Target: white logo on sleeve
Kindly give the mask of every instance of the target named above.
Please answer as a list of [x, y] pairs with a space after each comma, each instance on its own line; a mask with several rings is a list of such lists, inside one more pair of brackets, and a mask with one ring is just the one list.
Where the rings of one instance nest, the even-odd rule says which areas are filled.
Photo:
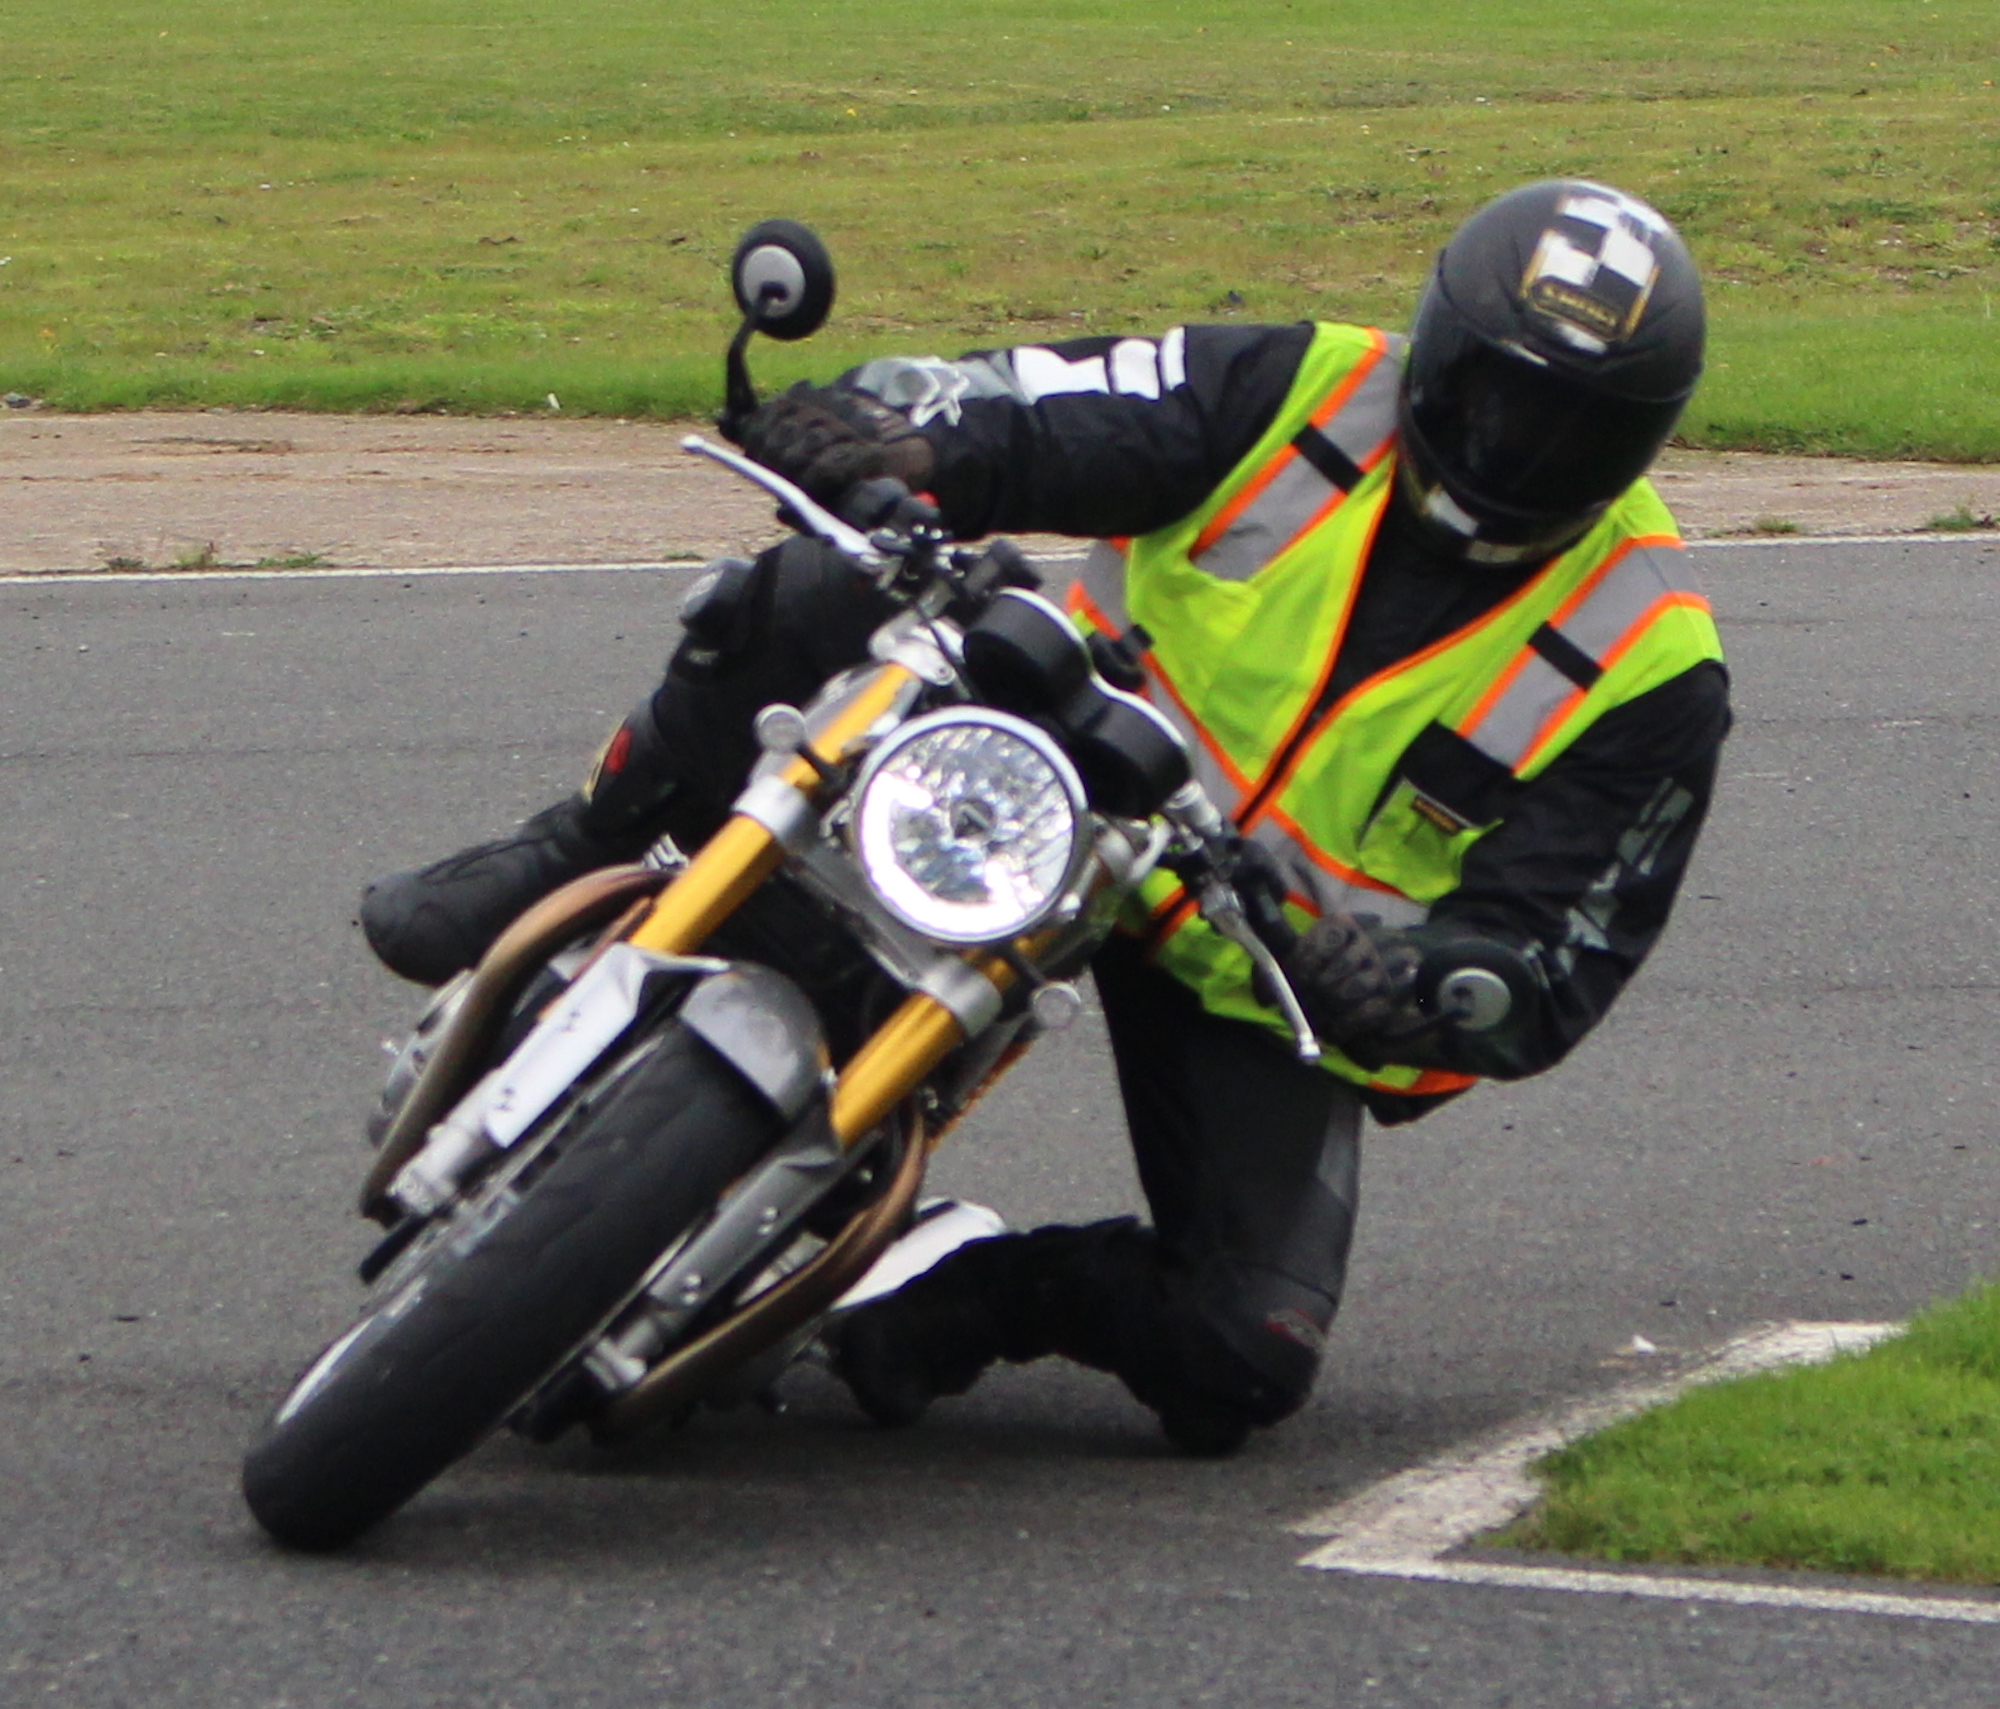
[[1161, 341], [1139, 338], [1120, 339], [1107, 353], [1071, 360], [1046, 347], [1018, 347], [1010, 353], [1016, 395], [1029, 404], [1049, 396], [1080, 393], [1116, 394], [1153, 400], [1185, 384], [1185, 330], [1176, 326]]

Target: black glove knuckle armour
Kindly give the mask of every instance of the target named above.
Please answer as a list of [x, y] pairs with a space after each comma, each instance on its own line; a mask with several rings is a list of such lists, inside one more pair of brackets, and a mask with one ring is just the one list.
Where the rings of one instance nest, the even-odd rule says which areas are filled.
[[873, 411], [858, 407], [860, 397], [796, 385], [787, 393], [760, 405], [744, 426], [743, 447], [759, 462], [797, 483], [821, 504], [836, 504], [850, 486], [883, 473], [888, 465], [883, 449], [889, 430], [876, 416], [891, 416], [908, 433], [911, 425], [879, 403]]
[[1387, 950], [1372, 928], [1373, 922], [1340, 913], [1324, 916], [1304, 935], [1291, 962], [1299, 997], [1317, 1033], [1338, 1047], [1384, 1032], [1395, 1022], [1410, 985], [1415, 962], [1390, 938]]
[[895, 410], [864, 394], [802, 384], [760, 406], [743, 425], [741, 442], [750, 457], [790, 479], [819, 502], [836, 508], [853, 486], [891, 471], [889, 447], [920, 438], [910, 423]]

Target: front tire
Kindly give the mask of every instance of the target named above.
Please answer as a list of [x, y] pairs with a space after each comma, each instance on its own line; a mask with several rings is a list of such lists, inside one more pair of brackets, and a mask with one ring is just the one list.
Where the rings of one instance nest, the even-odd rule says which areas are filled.
[[778, 1136], [771, 1108], [691, 1034], [674, 1022], [657, 1046], [562, 1137], [560, 1155], [519, 1190], [505, 1189], [452, 1229], [414, 1276], [317, 1359], [276, 1412], [244, 1463], [243, 1493], [258, 1522], [280, 1543], [304, 1550], [337, 1549], [389, 1515], [476, 1444], [625, 1302], [657, 1259]]

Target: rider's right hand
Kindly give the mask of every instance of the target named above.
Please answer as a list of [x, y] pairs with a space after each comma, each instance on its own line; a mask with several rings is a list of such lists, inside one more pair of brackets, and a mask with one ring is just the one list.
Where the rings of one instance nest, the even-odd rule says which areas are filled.
[[863, 393], [801, 384], [759, 406], [741, 425], [741, 444], [753, 459], [796, 483], [814, 500], [839, 514], [851, 489], [868, 480], [892, 475], [915, 492], [926, 486], [934, 462], [930, 444], [899, 412]]

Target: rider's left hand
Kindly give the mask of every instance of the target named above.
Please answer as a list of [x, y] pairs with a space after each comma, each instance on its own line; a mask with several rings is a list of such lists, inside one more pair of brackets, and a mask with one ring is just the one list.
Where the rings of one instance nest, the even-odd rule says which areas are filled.
[[1385, 930], [1374, 917], [1335, 912], [1324, 916], [1304, 935], [1286, 961], [1286, 971], [1318, 1037], [1341, 1049], [1367, 1041], [1386, 1041], [1420, 1020], [1411, 1001], [1421, 957], [1401, 933]]

